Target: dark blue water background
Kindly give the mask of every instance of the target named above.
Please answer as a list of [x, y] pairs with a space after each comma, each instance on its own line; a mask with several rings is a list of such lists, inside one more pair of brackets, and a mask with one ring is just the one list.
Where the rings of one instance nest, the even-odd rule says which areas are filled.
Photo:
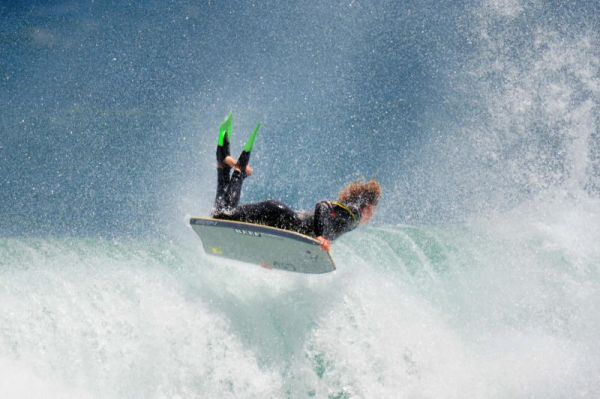
[[[298, 208], [310, 209], [316, 200], [334, 197], [342, 185], [355, 178], [378, 178], [385, 189], [377, 222], [439, 222], [462, 219], [474, 205], [465, 199], [474, 188], [463, 173], [485, 176], [486, 186], [475, 199], [486, 204], [490, 193], [515, 187], [514, 178], [498, 179], [498, 170], [461, 150], [464, 120], [476, 122], [491, 110], [478, 108], [479, 100], [487, 94], [465, 82], [470, 66], [482, 58], [474, 32], [472, 10], [478, 3], [446, 1], [367, 1], [350, 0], [321, 2], [147, 1], [35, 1], [1, 2], [0, 11], [0, 234], [141, 234], [163, 230], [169, 220], [209, 209], [215, 182], [212, 170], [217, 127], [229, 110], [234, 112], [234, 152], [238, 150], [257, 120], [264, 124], [253, 159], [257, 174], [247, 184], [244, 201], [276, 198]], [[541, 7], [531, 6], [509, 25], [498, 20], [491, 31], [514, 30], [510, 49], [516, 58], [530, 43], [532, 31], [547, 25], [569, 37], [572, 26], [597, 33], [597, 5], [551, 3]], [[454, 167], [430, 150], [441, 140], [454, 143], [464, 161]], [[197, 205], [179, 204], [180, 196], [197, 196]], [[517, 201], [532, 189], [523, 184], [515, 189]]]

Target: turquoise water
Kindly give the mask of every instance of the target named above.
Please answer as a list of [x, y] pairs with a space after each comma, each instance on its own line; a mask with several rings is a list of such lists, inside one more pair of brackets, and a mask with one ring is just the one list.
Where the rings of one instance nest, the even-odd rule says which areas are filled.
[[546, 206], [553, 216], [539, 223], [536, 209], [451, 227], [381, 226], [347, 234], [333, 247], [339, 270], [328, 275], [310, 276], [276, 271], [205, 256], [191, 230], [182, 224], [183, 237], [178, 241], [71, 239], [3, 239], [0, 243], [1, 266], [0, 279], [0, 368], [4, 377], [0, 389], [4, 397], [65, 397], [321, 397], [325, 398], [378, 397], [593, 397], [598, 393], [600, 319], [596, 307], [600, 297], [600, 248], [590, 243], [600, 235], [598, 201], [581, 203], [591, 213], [553, 212], [564, 207], [558, 200]]
[[[597, 18], [600, 12], [595, 2], [463, 1], [354, 1], [341, 2], [114, 2], [24, 1], [0, 6], [0, 398], [596, 398], [600, 396], [600, 270], [600, 41]], [[188, 223], [189, 216], [208, 215], [215, 194], [214, 149], [218, 124], [230, 109], [234, 113], [233, 153], [259, 120], [263, 124], [251, 159], [256, 174], [246, 181], [242, 202], [273, 198], [309, 211], [317, 200], [334, 198], [342, 185], [357, 178], [378, 178], [384, 193], [372, 224], [341, 237], [332, 248], [339, 269], [328, 275], [305, 276], [207, 257]]]

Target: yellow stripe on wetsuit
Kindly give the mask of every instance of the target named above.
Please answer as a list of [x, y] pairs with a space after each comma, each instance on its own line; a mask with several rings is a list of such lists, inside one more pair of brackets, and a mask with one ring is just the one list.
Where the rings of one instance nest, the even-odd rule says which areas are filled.
[[330, 203], [338, 206], [347, 211], [351, 216], [354, 222], [356, 222], [356, 216], [354, 212], [348, 207], [336, 201], [331, 201]]

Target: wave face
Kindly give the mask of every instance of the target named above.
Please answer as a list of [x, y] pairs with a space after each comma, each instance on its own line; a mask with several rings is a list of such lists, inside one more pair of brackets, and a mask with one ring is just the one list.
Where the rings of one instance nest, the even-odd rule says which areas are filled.
[[[28, 2], [0, 6], [0, 103], [0, 155], [0, 397], [147, 398], [181, 397], [258, 398], [596, 398], [600, 396], [600, 317], [596, 308], [600, 300], [600, 44], [597, 3], [503, 0], [468, 2], [357, 0], [319, 4], [298, 1], [237, 4], [141, 2], [116, 3]], [[273, 198], [298, 209], [310, 209], [318, 199], [335, 197], [339, 187], [353, 179], [377, 177], [385, 193], [372, 225], [343, 236], [333, 247], [338, 271], [320, 277], [266, 270], [207, 257], [186, 222], [190, 214], [208, 215], [213, 200], [215, 128], [229, 110], [234, 110], [234, 153], [259, 119], [264, 124], [252, 158], [256, 174], [245, 183], [244, 202]]]
[[600, 249], [595, 243], [600, 233], [600, 214], [595, 213], [599, 203], [581, 203], [589, 212], [565, 211], [563, 203], [542, 211], [549, 216], [541, 223], [532, 208], [469, 225], [429, 228], [406, 226], [374, 227], [346, 235], [333, 249], [339, 270], [329, 275], [310, 276], [274, 271], [205, 256], [195, 240], [184, 243], [140, 241], [115, 242], [92, 239], [5, 239], [0, 242], [1, 267], [0, 278], [0, 370], [4, 377], [0, 389], [4, 397], [82, 397], [275, 397], [288, 398], [451, 397], [595, 397], [600, 391], [597, 375], [600, 370], [600, 317], [596, 309], [600, 299]]

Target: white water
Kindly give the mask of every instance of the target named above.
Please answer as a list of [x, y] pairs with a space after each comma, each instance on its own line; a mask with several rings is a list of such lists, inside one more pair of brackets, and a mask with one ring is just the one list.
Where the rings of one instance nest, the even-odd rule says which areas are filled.
[[[325, 276], [303, 276], [206, 258], [194, 233], [183, 223], [169, 231], [172, 241], [135, 239], [110, 241], [80, 238], [0, 238], [0, 397], [15, 398], [239, 398], [600, 398], [600, 245], [600, 205], [594, 185], [598, 182], [598, 106], [600, 97], [598, 40], [595, 32], [566, 27], [561, 31], [537, 14], [545, 5], [507, 0], [485, 2], [468, 17], [473, 56], [447, 77], [460, 111], [466, 113], [457, 129], [445, 121], [422, 149], [415, 150], [410, 170], [401, 171], [395, 187], [386, 186], [376, 226], [345, 235], [333, 248], [339, 271]], [[168, 220], [178, 220], [198, 207], [209, 208], [214, 171], [207, 168], [201, 187], [175, 181], [167, 196]], [[467, 222], [432, 226], [399, 226], [388, 220], [407, 220], [396, 205], [404, 200], [418, 209], [437, 208]], [[410, 195], [422, 201], [415, 206]]]
[[556, 198], [514, 210], [500, 219], [492, 217], [460, 226], [436, 228], [393, 226], [367, 229], [347, 235], [334, 246], [339, 270], [326, 276], [306, 276], [206, 258], [191, 231], [181, 243], [11, 239], [1, 241], [0, 308], [0, 397], [68, 397], [348, 397], [501, 398], [596, 397], [600, 392], [600, 318], [596, 308], [600, 300], [600, 247], [600, 203], [586, 198]]

